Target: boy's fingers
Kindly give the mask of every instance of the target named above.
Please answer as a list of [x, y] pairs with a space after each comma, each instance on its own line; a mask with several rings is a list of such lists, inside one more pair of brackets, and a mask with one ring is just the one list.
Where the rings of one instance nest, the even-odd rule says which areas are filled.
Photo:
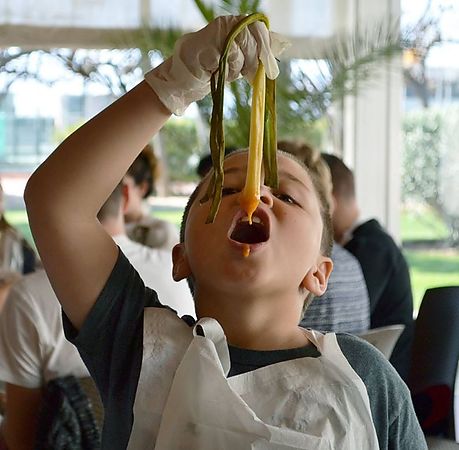
[[[210, 92], [210, 76], [218, 70], [219, 62], [227, 37], [235, 25], [241, 21], [244, 16], [223, 16], [214, 20], [198, 32], [186, 34], [178, 40], [174, 49], [174, 55], [162, 64], [145, 75], [145, 79], [157, 94], [163, 104], [174, 114], [182, 114], [190, 103], [201, 99]], [[263, 22], [256, 22], [243, 29], [236, 38], [232, 45], [228, 54], [227, 67], [227, 81], [233, 81], [242, 75], [251, 81], [255, 75], [260, 59], [264, 65], [267, 76], [272, 79], [276, 78], [280, 72], [275, 58], [284, 47], [286, 41], [269, 32]]]

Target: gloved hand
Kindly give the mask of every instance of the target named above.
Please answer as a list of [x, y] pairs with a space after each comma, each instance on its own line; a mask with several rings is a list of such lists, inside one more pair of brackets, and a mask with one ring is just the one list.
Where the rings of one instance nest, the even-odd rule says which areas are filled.
[[[183, 35], [175, 44], [174, 54], [160, 65], [146, 74], [145, 79], [156, 93], [163, 104], [174, 114], [181, 115], [191, 103], [204, 97], [210, 92], [210, 80], [212, 73], [216, 71], [226, 38], [232, 29], [244, 16], [228, 16], [220, 16], [200, 30], [196, 32]], [[278, 76], [279, 71], [275, 57], [287, 46], [287, 42], [274, 33], [270, 33], [263, 22], [255, 22], [241, 31], [234, 41], [228, 54], [227, 73], [226, 80], [230, 82], [242, 76], [251, 81], [255, 75], [260, 59], [263, 64], [267, 75], [271, 80]]]

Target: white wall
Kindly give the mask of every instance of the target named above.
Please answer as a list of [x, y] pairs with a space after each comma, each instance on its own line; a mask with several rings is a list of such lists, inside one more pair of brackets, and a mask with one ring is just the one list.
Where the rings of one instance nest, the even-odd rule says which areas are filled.
[[[357, 195], [363, 218], [375, 217], [384, 225], [395, 238], [399, 239], [400, 227], [400, 171], [402, 95], [402, 84], [401, 61], [398, 57], [390, 63], [382, 63], [377, 77], [355, 97], [345, 101], [343, 111], [342, 149], [344, 161], [355, 171]], [[400, 0], [348, 0], [347, 13], [340, 17], [347, 17], [349, 29], [368, 26], [383, 19], [390, 20], [398, 19], [400, 12]]]

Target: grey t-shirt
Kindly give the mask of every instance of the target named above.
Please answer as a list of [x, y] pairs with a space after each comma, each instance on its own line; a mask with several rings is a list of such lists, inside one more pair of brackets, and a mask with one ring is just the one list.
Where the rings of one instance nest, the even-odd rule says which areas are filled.
[[[99, 389], [105, 410], [105, 417], [102, 435], [102, 449], [126, 449], [133, 423], [133, 407], [142, 362], [143, 312], [145, 307], [163, 307], [159, 302], [155, 292], [145, 287], [139, 275], [120, 250], [119, 258], [97, 301], [79, 332], [74, 329], [64, 313], [64, 326], [67, 338], [76, 345]], [[381, 449], [396, 450], [428, 450], [415, 414], [408, 389], [392, 367], [382, 355], [368, 343], [350, 335], [338, 334], [337, 339], [344, 354], [367, 388], [373, 420]], [[317, 350], [308, 346], [300, 349], [269, 351], [255, 351], [230, 347], [231, 367], [230, 376], [282, 361], [303, 357], [315, 357], [320, 356]]]

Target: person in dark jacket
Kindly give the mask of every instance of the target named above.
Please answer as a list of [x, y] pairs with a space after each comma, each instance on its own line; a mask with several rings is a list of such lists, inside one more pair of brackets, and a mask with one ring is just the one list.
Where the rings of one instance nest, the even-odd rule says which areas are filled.
[[399, 247], [376, 219], [371, 219], [365, 222], [358, 222], [359, 211], [355, 194], [354, 175], [341, 159], [333, 155], [327, 154], [321, 155], [330, 167], [332, 178], [335, 207], [332, 218], [335, 240], [340, 243], [359, 260], [368, 289], [370, 301], [370, 319], [372, 328], [396, 324], [404, 324], [405, 328], [394, 349], [390, 360], [402, 378], [406, 380], [408, 374], [411, 356], [411, 348], [413, 336], [413, 302], [410, 277], [407, 263]]

